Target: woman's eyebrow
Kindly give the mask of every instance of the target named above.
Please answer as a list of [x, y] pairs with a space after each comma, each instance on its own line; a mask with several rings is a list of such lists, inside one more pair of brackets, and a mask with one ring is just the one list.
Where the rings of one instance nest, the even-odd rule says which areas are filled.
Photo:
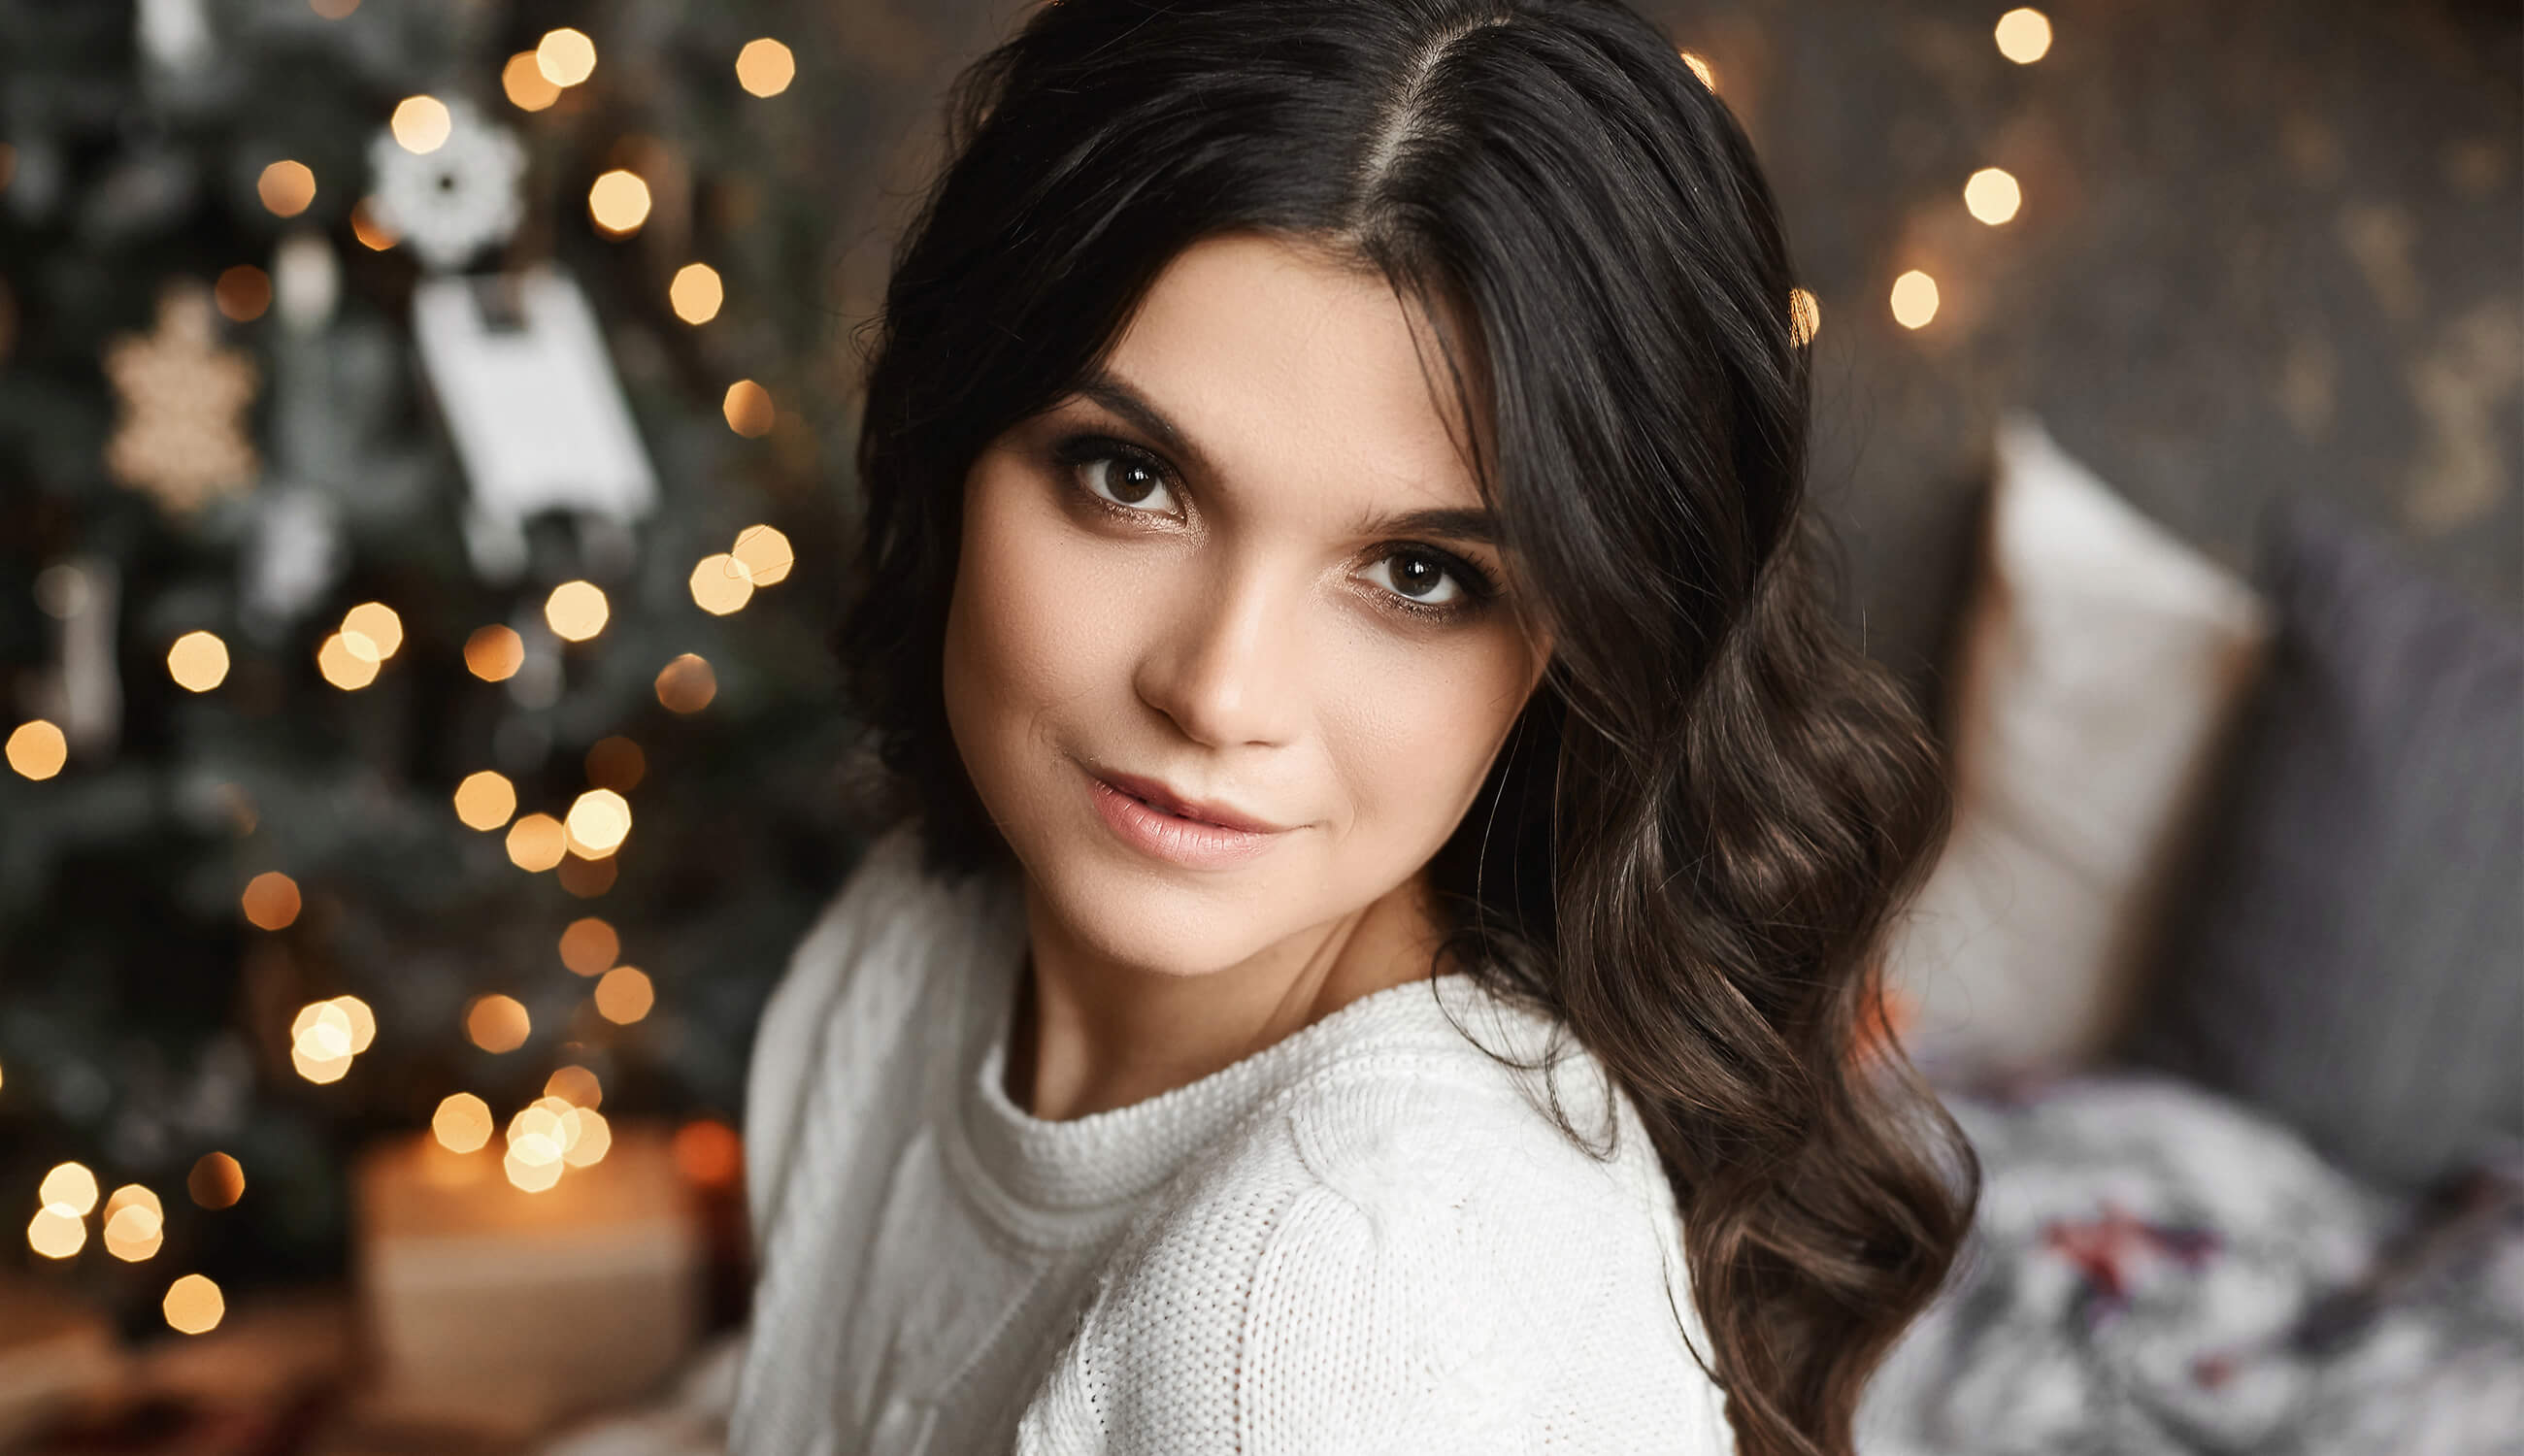
[[[1202, 473], [1215, 475], [1214, 463], [1197, 443], [1135, 388], [1102, 365], [1090, 370], [1075, 392], [1129, 421]], [[1433, 508], [1362, 518], [1353, 529], [1360, 536], [1432, 536], [1496, 548], [1499, 534], [1492, 514], [1483, 508]]]

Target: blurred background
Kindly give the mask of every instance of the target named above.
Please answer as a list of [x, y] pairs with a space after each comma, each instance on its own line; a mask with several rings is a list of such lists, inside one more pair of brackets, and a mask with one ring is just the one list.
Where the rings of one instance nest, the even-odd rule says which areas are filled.
[[[24, 1232], [0, 1265], [0, 1445], [46, 1452], [709, 1451], [746, 1310], [742, 1081], [757, 1013], [797, 940], [861, 849], [841, 815], [851, 716], [825, 655], [853, 531], [858, 346], [898, 232], [939, 160], [943, 87], [1028, 10], [1001, 0], [0, 0], [0, 1204]], [[1947, 0], [1644, 0], [1752, 135], [1787, 215], [1818, 384], [1815, 499], [1844, 544], [1850, 627], [1918, 699], [1957, 764], [1958, 837], [1894, 949], [1886, 1011], [1974, 1136], [1994, 1188], [1963, 1293], [1905, 1346], [1870, 1407], [1872, 1450], [2511, 1450], [2524, 1423], [2524, 1259], [2513, 1147], [2524, 1127], [2524, 24], [2513, 6], [2447, 0], [1965, 4]]]

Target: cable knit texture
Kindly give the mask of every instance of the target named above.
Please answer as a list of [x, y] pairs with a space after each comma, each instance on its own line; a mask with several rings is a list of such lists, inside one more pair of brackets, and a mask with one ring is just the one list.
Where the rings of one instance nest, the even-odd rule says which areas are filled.
[[[1058, 1123], [1030, 1117], [1003, 1091], [1009, 1023], [1026, 936], [1019, 887], [992, 876], [951, 887], [921, 875], [908, 829], [883, 837], [800, 945], [765, 1012], [749, 1082], [747, 1176], [761, 1275], [730, 1440], [740, 1456], [1188, 1456], [1298, 1453], [1730, 1453], [1719, 1394], [1692, 1355], [1707, 1339], [1689, 1300], [1675, 1205], [1634, 1110], [1585, 1052], [1568, 1045], [1549, 1079], [1498, 1065], [1466, 1037], [1529, 1062], [1548, 1049], [1550, 1023], [1497, 1002], [1458, 974], [1367, 995], [1227, 1069], [1131, 1105]], [[1616, 1155], [1600, 1163], [1570, 1142], [1545, 1115], [1555, 1092], [1577, 1127]]]

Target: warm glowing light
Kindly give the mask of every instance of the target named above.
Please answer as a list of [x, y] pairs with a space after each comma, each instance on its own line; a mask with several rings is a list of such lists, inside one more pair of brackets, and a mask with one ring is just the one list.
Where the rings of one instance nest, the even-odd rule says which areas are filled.
[[190, 1335], [204, 1334], [216, 1328], [221, 1321], [224, 1311], [223, 1297], [216, 1284], [204, 1276], [193, 1274], [181, 1277], [170, 1286], [162, 1306], [167, 1323], [176, 1331]]
[[547, 1081], [544, 1092], [547, 1096], [557, 1096], [585, 1111], [592, 1111], [602, 1104], [602, 1089], [599, 1080], [590, 1069], [572, 1064], [558, 1068]]
[[510, 828], [506, 843], [507, 851], [514, 864], [533, 873], [550, 870], [559, 863], [567, 849], [566, 833], [561, 823], [548, 814], [534, 813], [518, 818]]
[[216, 281], [214, 295], [218, 309], [222, 315], [235, 322], [249, 322], [261, 317], [267, 310], [272, 300], [272, 287], [269, 276], [262, 267], [241, 263], [224, 269]]
[[546, 621], [556, 634], [567, 641], [582, 642], [597, 636], [606, 626], [609, 613], [607, 598], [599, 587], [585, 580], [572, 580], [557, 586], [548, 597], [545, 608]]
[[603, 895], [611, 888], [617, 877], [617, 861], [611, 856], [592, 860], [574, 852], [565, 855], [558, 867], [557, 880], [566, 892], [579, 898], [588, 898]]
[[61, 729], [50, 721], [38, 718], [22, 723], [11, 735], [6, 744], [6, 756], [12, 768], [25, 778], [38, 781], [51, 778], [60, 772], [67, 759], [67, 740]]
[[27, 1242], [33, 1251], [47, 1258], [66, 1259], [77, 1253], [85, 1244], [86, 1231], [82, 1219], [66, 1205], [47, 1204], [40, 1207], [27, 1226]]
[[139, 1184], [127, 1184], [119, 1188], [108, 1197], [99, 1213], [101, 1221], [110, 1223], [124, 1207], [140, 1206], [163, 1219], [163, 1205], [154, 1191]]
[[493, 1119], [489, 1108], [482, 1098], [468, 1092], [457, 1092], [443, 1098], [432, 1117], [432, 1132], [437, 1141], [450, 1151], [468, 1154], [477, 1151], [487, 1142], [493, 1128]]
[[532, 1166], [559, 1161], [580, 1128], [578, 1109], [558, 1099], [546, 1097], [520, 1110], [511, 1120], [506, 1132], [507, 1148], [521, 1162]]
[[306, 1080], [313, 1084], [325, 1085], [339, 1081], [349, 1070], [354, 1059], [348, 1053], [329, 1057], [313, 1054], [303, 1045], [292, 1045], [291, 1054], [293, 1068]]
[[461, 823], [478, 831], [496, 830], [508, 824], [516, 809], [516, 796], [510, 781], [497, 771], [483, 770], [469, 775], [460, 783], [454, 797], [455, 807]]
[[503, 69], [501, 78], [505, 94], [513, 105], [526, 112], [539, 112], [550, 107], [558, 101], [563, 89], [544, 74], [539, 65], [536, 51], [526, 51], [512, 55]]
[[109, 1253], [125, 1262], [139, 1262], [154, 1256], [163, 1245], [164, 1216], [151, 1199], [151, 1204], [130, 1203], [107, 1215], [103, 1222], [103, 1240]]
[[633, 825], [630, 808], [623, 797], [607, 789], [592, 789], [578, 796], [564, 821], [570, 849], [589, 859], [601, 858], [617, 850]]
[[724, 298], [723, 284], [716, 270], [704, 263], [692, 263], [679, 268], [670, 283], [669, 302], [677, 317], [690, 324], [699, 325], [715, 317], [722, 306]]
[[478, 997], [467, 1010], [465, 1024], [467, 1038], [481, 1049], [495, 1053], [504, 1053], [513, 1050], [525, 1042], [531, 1031], [530, 1017], [524, 1005], [511, 996], [496, 994]]
[[655, 689], [660, 704], [669, 710], [681, 714], [697, 713], [711, 702], [715, 693], [714, 672], [705, 659], [695, 654], [683, 654], [668, 662], [655, 679]]
[[752, 379], [740, 379], [728, 387], [723, 400], [723, 414], [730, 428], [744, 437], [757, 438], [769, 432], [775, 420], [775, 411], [768, 391]]
[[600, 174], [591, 185], [588, 200], [589, 215], [599, 229], [612, 236], [625, 236], [639, 229], [648, 218], [652, 204], [650, 188], [638, 174], [623, 169], [614, 169]]
[[99, 1195], [99, 1186], [92, 1172], [82, 1164], [73, 1161], [59, 1164], [48, 1173], [39, 1186], [38, 1202], [45, 1207], [65, 1207], [73, 1217], [83, 1217], [95, 1208]]
[[299, 889], [291, 877], [279, 871], [267, 871], [254, 876], [241, 895], [241, 906], [247, 919], [259, 928], [277, 931], [293, 923], [299, 914], [302, 902]]
[[354, 1031], [350, 1018], [342, 1006], [328, 1000], [310, 1003], [301, 1009], [291, 1027], [293, 1044], [308, 1056], [321, 1060], [344, 1059], [353, 1053]]
[[607, 1019], [620, 1025], [633, 1024], [648, 1015], [654, 1004], [654, 988], [648, 975], [632, 967], [618, 966], [607, 972], [596, 988], [594, 997], [597, 1008]]
[[361, 656], [342, 633], [336, 632], [326, 638], [316, 655], [319, 672], [327, 682], [344, 691], [355, 691], [370, 684], [376, 677], [380, 665], [377, 660]]
[[558, 944], [559, 956], [570, 972], [583, 977], [600, 975], [615, 963], [619, 955], [619, 937], [609, 923], [600, 917], [588, 916], [574, 921], [563, 931]]
[[740, 532], [731, 554], [747, 567], [752, 583], [755, 587], [767, 587], [785, 579], [794, 563], [794, 551], [786, 535], [770, 525], [756, 524]]
[[222, 640], [208, 630], [196, 630], [179, 637], [170, 647], [167, 659], [170, 675], [179, 686], [196, 693], [208, 692], [219, 686], [229, 671], [229, 655]]
[[238, 1202], [246, 1189], [246, 1180], [241, 1166], [235, 1158], [223, 1152], [215, 1151], [206, 1154], [196, 1161], [187, 1177], [187, 1192], [197, 1206], [212, 1210], [224, 1209]]
[[1975, 218], [1989, 225], [2004, 224], [2015, 216], [2021, 204], [2020, 188], [2013, 175], [2001, 169], [1987, 168], [1975, 171], [1967, 181], [1965, 191], [1966, 206]]
[[411, 154], [422, 155], [432, 153], [444, 145], [452, 131], [452, 118], [448, 107], [435, 97], [423, 94], [408, 97], [398, 104], [391, 117], [389, 127], [397, 143]]
[[468, 670], [482, 680], [495, 682], [507, 680], [520, 668], [523, 658], [523, 640], [514, 630], [504, 625], [492, 625], [479, 628], [469, 636], [464, 648], [464, 657]]
[[581, 1107], [577, 1114], [577, 1135], [563, 1152], [564, 1161], [571, 1167], [587, 1167], [601, 1161], [610, 1146], [609, 1126], [605, 1118], [591, 1107]]
[[313, 171], [303, 164], [293, 160], [280, 160], [267, 165], [260, 174], [257, 187], [259, 197], [267, 210], [281, 218], [295, 217], [307, 209], [316, 197], [316, 183]]
[[345, 994], [332, 997], [329, 1004], [339, 1009], [347, 1018], [351, 1031], [349, 1050], [354, 1055], [365, 1052], [373, 1043], [376, 1027], [373, 1011], [361, 997]]
[[766, 98], [778, 95], [787, 89], [795, 78], [795, 57], [788, 46], [776, 39], [765, 37], [752, 40], [741, 49], [735, 64], [736, 73], [743, 89], [755, 97]]
[[1790, 308], [1793, 340], [1799, 346], [1809, 345], [1819, 333], [1820, 323], [1819, 301], [1811, 291], [1801, 287], [1791, 289]]
[[672, 1154], [679, 1170], [691, 1182], [704, 1187], [731, 1186], [742, 1174], [742, 1143], [737, 1132], [716, 1119], [701, 1118], [687, 1123], [677, 1130], [672, 1141]]
[[722, 553], [704, 558], [695, 566], [688, 580], [689, 591], [696, 604], [712, 614], [725, 615], [741, 608], [751, 600], [754, 587], [749, 567], [733, 555]]
[[1897, 321], [1906, 327], [1917, 329], [1928, 323], [1937, 312], [1939, 297], [1935, 280], [1924, 272], [1916, 269], [1904, 272], [1895, 282], [1890, 297], [1891, 308]]
[[1700, 80], [1704, 86], [1713, 91], [1717, 89], [1714, 69], [1706, 59], [1693, 52], [1681, 51], [1679, 56]]
[[563, 27], [549, 31], [542, 38], [535, 52], [536, 64], [544, 77], [557, 87], [565, 88], [582, 83], [591, 75], [598, 60], [592, 39], [575, 28]]
[[404, 641], [404, 630], [398, 614], [382, 603], [368, 602], [353, 607], [343, 618], [340, 630], [355, 655], [380, 662], [394, 655]]
[[384, 251], [393, 247], [400, 240], [397, 233], [375, 218], [371, 199], [364, 198], [353, 209], [350, 220], [354, 234], [363, 245], [373, 251]]
[[512, 1146], [506, 1153], [503, 1160], [504, 1172], [513, 1186], [524, 1191], [537, 1192], [548, 1190], [558, 1183], [564, 1164], [557, 1157], [547, 1162], [535, 1163], [522, 1160], [518, 1149]]
[[1996, 24], [1994, 34], [1998, 47], [2006, 58], [2018, 64], [2032, 64], [2047, 54], [2053, 39], [2052, 25], [2043, 12], [2030, 8], [2019, 8], [2007, 12]]

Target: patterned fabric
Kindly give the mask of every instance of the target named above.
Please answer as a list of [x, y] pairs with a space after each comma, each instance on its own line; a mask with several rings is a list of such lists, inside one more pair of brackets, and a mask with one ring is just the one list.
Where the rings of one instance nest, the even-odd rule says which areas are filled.
[[2099, 1077], [2059, 1084], [2015, 1102], [1951, 1095], [1949, 1105], [1984, 1161], [1985, 1191], [1972, 1242], [1946, 1293], [1895, 1350], [1862, 1410], [1860, 1456], [2474, 1456], [2524, 1451], [2524, 1169], [2483, 1167], [2447, 1207], [2408, 1204], [2354, 1184], [2279, 1124], [2167, 1078]]

